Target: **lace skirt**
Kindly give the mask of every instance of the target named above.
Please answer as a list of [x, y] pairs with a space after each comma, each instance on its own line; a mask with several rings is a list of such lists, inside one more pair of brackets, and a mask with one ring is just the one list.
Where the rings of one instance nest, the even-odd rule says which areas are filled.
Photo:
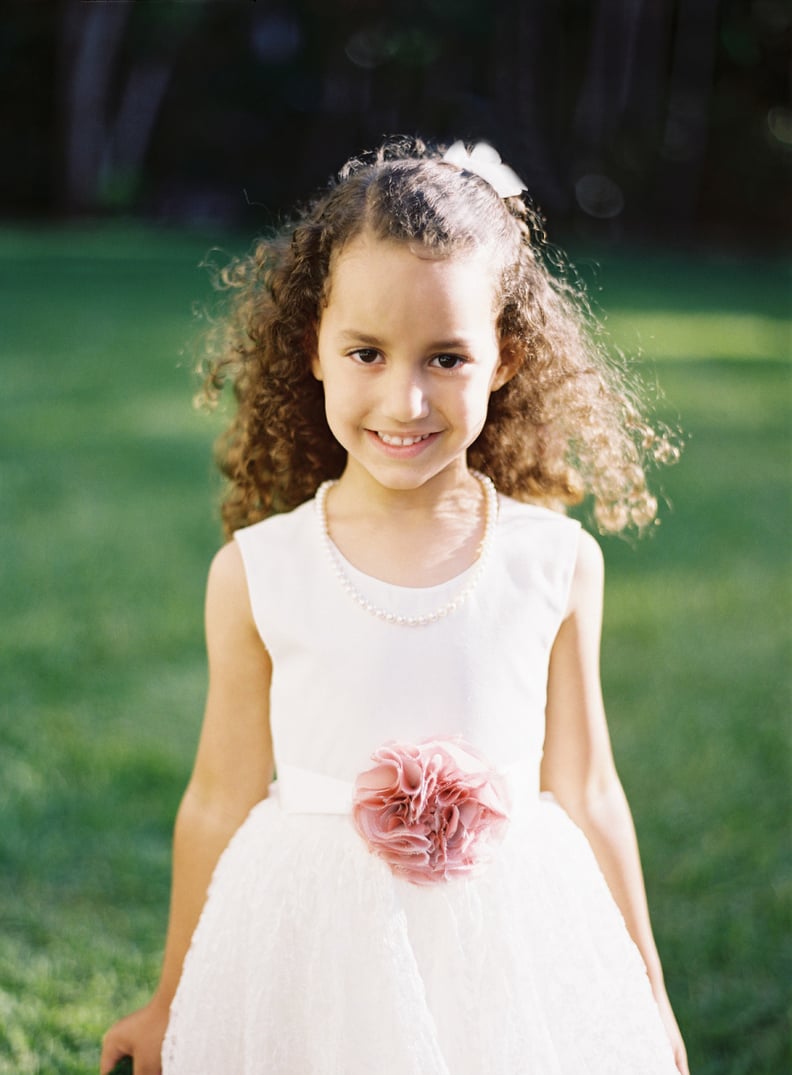
[[287, 814], [280, 807], [275, 784], [271, 797], [256, 806], [220, 858], [173, 1004], [163, 1052], [163, 1075], [530, 1075], [675, 1075], [676, 1068], [642, 963], [585, 838], [558, 805], [541, 799], [515, 816], [492, 861], [472, 877], [419, 887], [396, 875], [366, 848], [348, 815]]

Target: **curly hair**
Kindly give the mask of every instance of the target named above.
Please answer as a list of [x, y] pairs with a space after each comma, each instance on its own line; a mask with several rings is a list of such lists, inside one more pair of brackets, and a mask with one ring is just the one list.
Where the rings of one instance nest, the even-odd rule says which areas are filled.
[[483, 178], [442, 159], [443, 148], [403, 138], [347, 163], [327, 191], [306, 207], [298, 220], [273, 238], [259, 240], [249, 255], [235, 259], [220, 273], [218, 285], [232, 293], [226, 314], [210, 334], [205, 364], [204, 401], [214, 404], [229, 381], [236, 397], [235, 417], [216, 445], [218, 463], [229, 483], [221, 511], [226, 534], [274, 513], [289, 510], [313, 496], [322, 480], [339, 477], [345, 466], [345, 452], [335, 440], [325, 419], [323, 389], [310, 370], [319, 323], [327, 298], [334, 257], [363, 231], [380, 239], [422, 244], [440, 258], [479, 250], [491, 251], [496, 293], [498, 335], [519, 366], [516, 374], [491, 396], [485, 426], [467, 453], [470, 465], [490, 476], [503, 494], [561, 509], [591, 496], [596, 523], [603, 532], [645, 527], [656, 516], [657, 502], [647, 489], [645, 470], [650, 460], [670, 461], [678, 454], [667, 432], [647, 423], [622, 371], [595, 338], [582, 291], [551, 271], [540, 256], [544, 242], [542, 219], [522, 197], [501, 198]]

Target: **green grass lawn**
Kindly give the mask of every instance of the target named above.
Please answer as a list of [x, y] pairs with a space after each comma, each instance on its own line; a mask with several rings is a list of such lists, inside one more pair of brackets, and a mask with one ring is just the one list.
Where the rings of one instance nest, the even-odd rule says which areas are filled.
[[[190, 767], [200, 720], [204, 685], [202, 606], [205, 571], [220, 538], [209, 447], [217, 424], [191, 409], [192, 303], [211, 299], [207, 279], [196, 267], [211, 239], [130, 229], [0, 232], [0, 492], [3, 506], [0, 583], [4, 628], [0, 762], [0, 1073], [76, 1075], [96, 1070], [99, 1037], [111, 1020], [144, 1000], [155, 980], [166, 917], [171, 820]], [[608, 583], [603, 672], [617, 758], [638, 825], [657, 936], [696, 1075], [780, 1075], [790, 1064], [784, 985], [790, 981], [790, 876], [781, 859], [790, 819], [788, 624], [790, 613], [789, 270], [781, 262], [636, 253], [580, 258], [582, 274], [603, 288], [597, 295], [615, 340], [628, 351], [642, 350], [646, 375], [664, 388], [663, 413], [686, 430], [688, 442], [681, 464], [658, 476], [666, 503], [661, 526], [641, 542], [607, 539]]]

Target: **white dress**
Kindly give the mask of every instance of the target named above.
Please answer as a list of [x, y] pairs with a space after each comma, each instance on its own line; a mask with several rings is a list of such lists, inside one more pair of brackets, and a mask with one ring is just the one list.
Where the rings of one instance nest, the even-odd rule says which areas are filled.
[[[220, 858], [175, 998], [163, 1051], [164, 1075], [674, 1075], [676, 1069], [642, 963], [585, 838], [558, 805], [538, 796], [549, 653], [566, 606], [578, 541], [577, 524], [553, 512], [502, 498], [490, 557], [466, 602], [445, 618], [417, 628], [384, 622], [362, 609], [341, 586], [327, 552], [314, 500], [238, 532], [256, 624], [273, 661], [270, 715], [278, 776], [268, 797], [254, 808]], [[491, 860], [471, 876], [428, 885], [412, 885], [368, 849], [349, 815], [353, 781], [383, 742], [462, 736], [506, 776], [512, 797], [509, 825]], [[363, 574], [344, 561], [344, 573], [373, 604], [409, 616], [427, 614], [448, 603], [465, 585], [469, 573], [434, 588], [399, 588]]]

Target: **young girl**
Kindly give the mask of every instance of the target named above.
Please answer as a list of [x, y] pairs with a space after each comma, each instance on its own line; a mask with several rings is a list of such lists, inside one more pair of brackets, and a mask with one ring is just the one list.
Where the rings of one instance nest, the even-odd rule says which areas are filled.
[[149, 1005], [113, 1026], [103, 1041], [101, 1072], [131, 1054], [138, 1075], [669, 1075], [688, 1070], [651, 932], [632, 821], [612, 758], [597, 669], [604, 571], [598, 545], [559, 509], [590, 494], [602, 530], [649, 523], [656, 507], [644, 484], [643, 459], [669, 452], [668, 442], [642, 421], [618, 378], [587, 340], [571, 297], [538, 260], [535, 219], [522, 200], [522, 184], [489, 147], [456, 145], [444, 156], [419, 144], [395, 143], [349, 165], [285, 240], [262, 243], [225, 275], [236, 296], [209, 378], [212, 393], [231, 379], [239, 408], [222, 446], [222, 466], [231, 483], [223, 513], [230, 540], [211, 564], [206, 605], [210, 681], [197, 761], [176, 821], [172, 907], [161, 981]]

